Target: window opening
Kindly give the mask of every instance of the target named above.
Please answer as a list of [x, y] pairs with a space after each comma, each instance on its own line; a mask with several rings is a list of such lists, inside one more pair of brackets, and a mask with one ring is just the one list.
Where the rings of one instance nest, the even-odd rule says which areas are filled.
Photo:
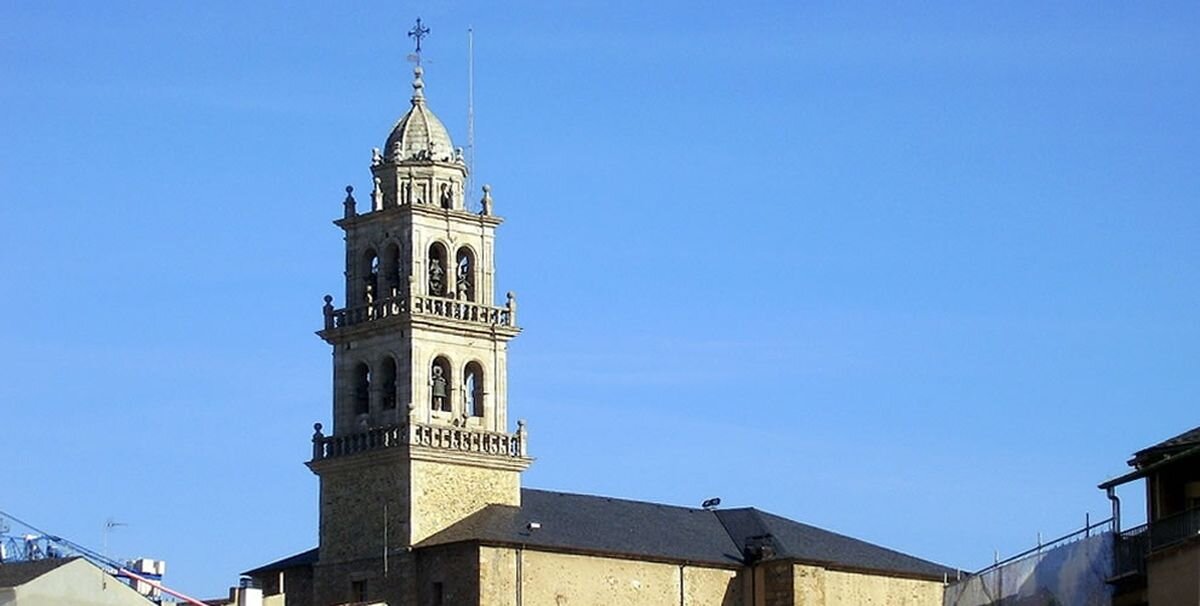
[[436, 243], [430, 247], [428, 259], [429, 259], [428, 268], [428, 291], [431, 296], [445, 296], [446, 292], [446, 255], [445, 248], [441, 245]]
[[445, 358], [439, 357], [433, 361], [431, 369], [431, 408], [435, 411], [445, 411], [447, 412], [452, 410], [449, 394], [450, 376], [450, 366], [448, 362]]
[[465, 371], [464, 390], [466, 401], [466, 411], [470, 416], [479, 417], [484, 416], [484, 409], [483, 376], [482, 369], [478, 363], [473, 362], [468, 364]]
[[384, 360], [382, 378], [382, 405], [384, 409], [393, 409], [397, 406], [396, 387], [396, 377], [397, 373], [395, 360], [388, 355]]
[[460, 249], [457, 254], [456, 273], [456, 294], [458, 299], [463, 300], [475, 301], [474, 275], [474, 260], [470, 250], [464, 247]]
[[354, 411], [356, 415], [366, 414], [369, 413], [369, 400], [371, 376], [369, 367], [364, 363], [359, 363], [356, 368], [354, 399]]

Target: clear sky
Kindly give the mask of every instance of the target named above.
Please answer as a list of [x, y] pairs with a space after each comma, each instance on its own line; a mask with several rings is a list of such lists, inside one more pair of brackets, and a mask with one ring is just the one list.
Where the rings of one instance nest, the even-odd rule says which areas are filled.
[[[498, 289], [518, 292], [524, 333], [510, 345], [510, 418], [528, 418], [534, 463], [524, 485], [695, 506], [714, 495], [969, 570], [1069, 530], [1109, 513], [1099, 482], [1124, 471], [1129, 453], [1200, 424], [1200, 35], [1198, 3], [802, 3], [603, 2], [101, 3], [6, 2], [0, 10], [0, 346], [0, 423], [4, 437], [0, 508], [98, 549], [106, 518], [126, 522], [109, 539], [112, 554], [167, 559], [168, 583], [194, 595], [219, 596], [244, 570], [316, 545], [317, 480], [305, 467], [312, 422], [330, 420], [330, 351], [319, 339], [321, 295], [342, 293], [343, 241], [334, 225], [346, 183], [369, 191], [369, 156], [409, 104], [408, 28], [418, 15], [433, 29], [425, 44], [428, 100], [462, 146], [466, 138], [466, 30], [476, 29], [476, 183], [492, 183], [500, 228]], [[1142, 502], [1133, 486], [1123, 492], [1133, 519]]]

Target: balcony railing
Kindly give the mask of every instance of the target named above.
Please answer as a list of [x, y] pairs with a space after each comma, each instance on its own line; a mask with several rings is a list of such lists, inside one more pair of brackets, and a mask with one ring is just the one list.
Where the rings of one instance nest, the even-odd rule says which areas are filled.
[[407, 445], [413, 445], [437, 449], [512, 458], [523, 458], [527, 456], [527, 439], [524, 421], [519, 421], [517, 433], [511, 434], [460, 427], [419, 423], [407, 423], [371, 428], [357, 433], [326, 436], [322, 432], [321, 424], [314, 425], [313, 446], [313, 461], [317, 461]]
[[1144, 575], [1146, 571], [1146, 556], [1149, 552], [1150, 536], [1148, 525], [1143, 525], [1120, 532], [1114, 539], [1114, 557], [1112, 579], [1117, 579], [1134, 575]]
[[385, 318], [407, 314], [445, 318], [477, 325], [515, 327], [515, 299], [510, 293], [505, 307], [499, 307], [441, 297], [414, 295], [410, 298], [400, 296], [381, 299], [359, 306], [334, 310], [331, 297], [327, 296], [323, 310], [325, 330], [343, 328]]
[[1150, 533], [1149, 544], [1150, 550], [1157, 550], [1192, 537], [1200, 535], [1200, 508], [1195, 508], [1153, 521], [1150, 525]]

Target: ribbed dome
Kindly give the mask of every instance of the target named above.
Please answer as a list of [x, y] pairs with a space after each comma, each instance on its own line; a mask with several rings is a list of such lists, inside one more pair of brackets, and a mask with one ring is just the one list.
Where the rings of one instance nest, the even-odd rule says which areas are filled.
[[422, 69], [418, 66], [414, 71], [412, 107], [394, 126], [386, 142], [384, 149], [385, 157], [394, 162], [414, 160], [430, 160], [442, 162], [451, 162], [456, 156], [454, 146], [446, 129], [441, 121], [426, 107], [423, 92]]

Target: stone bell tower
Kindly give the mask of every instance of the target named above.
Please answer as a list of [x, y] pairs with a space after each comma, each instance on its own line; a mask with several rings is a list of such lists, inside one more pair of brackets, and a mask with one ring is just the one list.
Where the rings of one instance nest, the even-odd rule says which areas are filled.
[[426, 106], [420, 63], [414, 71], [411, 107], [392, 129], [383, 148], [373, 150], [370, 169], [374, 179], [368, 207], [360, 211], [348, 186], [343, 216], [335, 222], [345, 233], [345, 307], [336, 308], [332, 296], [325, 296], [323, 329], [317, 334], [333, 347], [333, 396], [332, 429], [316, 425], [310, 469], [320, 477], [320, 544], [314, 579], [317, 604], [403, 593], [412, 576], [409, 547], [489, 504], [520, 505], [520, 473], [530, 465], [523, 422], [510, 434], [506, 398], [506, 344], [519, 333], [514, 295], [507, 293], [504, 306], [496, 306], [494, 236], [502, 220], [494, 214], [488, 186], [484, 186], [480, 209], [468, 210], [464, 196], [468, 168], [439, 119]]

